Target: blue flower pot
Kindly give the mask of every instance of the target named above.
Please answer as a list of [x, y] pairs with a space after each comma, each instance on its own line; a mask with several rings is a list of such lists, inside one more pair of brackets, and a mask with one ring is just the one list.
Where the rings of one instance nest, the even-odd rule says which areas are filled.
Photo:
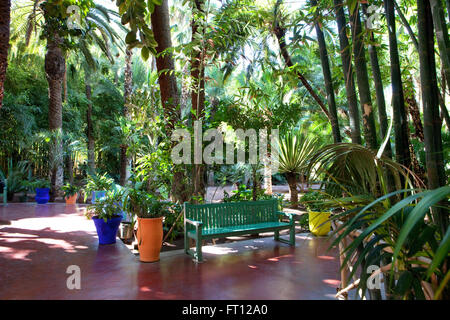
[[93, 190], [91, 203], [94, 204], [95, 204], [96, 199], [100, 199], [105, 197], [106, 195], [106, 191], [94, 191]]
[[36, 188], [36, 192], [35, 201], [39, 204], [44, 204], [48, 202], [50, 197], [49, 194], [50, 189], [48, 188]]
[[116, 238], [118, 230], [122, 217], [118, 216], [107, 220], [107, 223], [102, 219], [96, 218], [98, 217], [93, 217], [93, 221], [94, 221], [99, 239], [99, 244], [101, 245], [112, 244], [116, 242]]

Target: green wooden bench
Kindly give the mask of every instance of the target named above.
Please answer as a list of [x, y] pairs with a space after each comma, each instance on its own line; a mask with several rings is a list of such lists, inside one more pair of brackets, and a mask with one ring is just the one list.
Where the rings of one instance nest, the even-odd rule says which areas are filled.
[[[295, 247], [295, 227], [293, 215], [279, 211], [277, 200], [272, 200], [235, 202], [227, 203], [201, 204], [197, 205], [184, 203], [184, 231], [185, 252], [195, 258], [198, 262], [202, 262], [202, 240], [216, 238], [239, 235], [259, 233], [273, 231], [275, 232], [275, 240], [287, 243]], [[289, 241], [279, 238], [279, 230], [290, 229], [290, 235]], [[189, 238], [196, 240], [196, 250], [195, 252], [189, 248]], [[285, 216], [289, 217], [289, 222], [280, 222], [280, 216]]]

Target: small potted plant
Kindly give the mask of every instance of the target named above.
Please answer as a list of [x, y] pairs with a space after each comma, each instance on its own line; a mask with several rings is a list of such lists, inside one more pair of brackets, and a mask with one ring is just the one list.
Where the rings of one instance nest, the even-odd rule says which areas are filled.
[[29, 183], [30, 186], [35, 189], [36, 194], [35, 199], [35, 201], [39, 204], [45, 204], [49, 201], [50, 197], [49, 195], [50, 187], [50, 182], [46, 180], [42, 179], [35, 179]]
[[78, 192], [80, 188], [78, 186], [68, 183], [67, 184], [61, 187], [61, 188], [64, 192], [64, 196], [66, 204], [76, 204], [77, 199], [78, 195]]
[[137, 217], [137, 221], [138, 225], [137, 232], [138, 248], [141, 262], [154, 262], [159, 261], [163, 237], [163, 218], [168, 212], [169, 203], [160, 201], [157, 197], [144, 190], [142, 183], [138, 182], [134, 187], [128, 187], [124, 193], [124, 205], [127, 212]]
[[116, 193], [108, 192], [105, 197], [98, 199], [92, 204], [88, 206], [85, 216], [89, 219], [93, 219], [99, 239], [99, 244], [101, 245], [112, 244], [116, 242], [116, 238], [119, 226], [122, 219], [122, 208], [120, 204], [120, 195]]
[[102, 175], [96, 174], [92, 175], [88, 175], [86, 185], [84, 189], [85, 193], [85, 197], [84, 201], [86, 202], [86, 200], [89, 194], [92, 193], [92, 198], [91, 203], [94, 204], [97, 200], [105, 196], [108, 190], [110, 189], [114, 182], [114, 180], [106, 175], [106, 173]]
[[330, 215], [330, 211], [323, 211], [323, 203], [328, 199], [322, 192], [310, 190], [301, 198], [301, 202], [304, 204], [308, 211], [308, 215], [309, 225], [310, 232], [316, 236], [324, 236], [328, 234], [331, 228], [331, 224], [329, 220]]

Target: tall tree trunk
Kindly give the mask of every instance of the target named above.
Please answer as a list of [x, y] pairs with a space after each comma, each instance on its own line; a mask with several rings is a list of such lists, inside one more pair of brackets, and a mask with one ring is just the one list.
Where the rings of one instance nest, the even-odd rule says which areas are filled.
[[91, 99], [92, 89], [87, 74], [85, 74], [85, 94], [88, 102], [88, 106], [86, 114], [87, 128], [88, 151], [88, 169], [91, 174], [95, 172], [96, 165], [95, 164], [95, 140], [93, 131], [92, 110], [92, 103]]
[[[195, 13], [195, 17], [192, 21], [192, 42], [197, 44], [199, 35], [201, 35], [201, 43], [195, 46], [200, 49], [193, 49], [191, 60], [191, 75], [192, 83], [191, 96], [193, 120], [196, 121], [202, 121], [204, 116], [205, 102], [205, 57], [206, 43], [204, 25], [201, 32], [199, 32], [199, 28], [206, 19], [204, 11], [202, 7], [204, 4], [204, 0], [195, 0], [193, 9]], [[195, 196], [204, 198], [206, 192], [205, 177], [205, 164], [194, 164], [193, 169], [193, 193]]]
[[[398, 15], [400, 18], [400, 20], [406, 29], [417, 51], [418, 51], [418, 42], [416, 37], [410, 25], [406, 19], [403, 13], [397, 3], [396, 0], [392, 0], [392, 2]], [[392, 15], [395, 15], [394, 11], [393, 13], [392, 11]]]
[[[171, 39], [169, 13], [168, 8], [168, 0], [163, 0], [161, 6], [155, 5], [154, 11], [151, 15], [151, 20], [152, 28], [157, 44], [156, 50], [158, 54], [156, 58], [156, 63], [158, 72], [158, 76], [161, 94], [161, 100], [168, 123], [167, 127], [169, 137], [176, 123], [179, 119], [179, 98], [176, 80], [174, 73], [169, 71], [174, 71], [174, 64], [172, 56], [169, 52], [162, 54], [165, 50], [172, 47]], [[171, 192], [173, 200], [182, 203], [187, 200], [187, 191], [184, 184], [185, 178], [184, 172], [179, 167], [175, 166], [174, 171]]]
[[[424, 124], [424, 132], [425, 144], [428, 187], [432, 189], [445, 185], [446, 181], [443, 160], [443, 153], [441, 135], [441, 121], [439, 116], [438, 95], [436, 68], [434, 53], [434, 38], [433, 23], [430, 2], [427, 0], [417, 0], [417, 6], [418, 16], [420, 77], [422, 93]], [[448, 224], [448, 213], [433, 207], [433, 219], [441, 228], [442, 235], [445, 234]]]
[[[273, 31], [278, 41], [281, 54], [284, 60], [287, 67], [292, 68], [293, 64], [289, 53], [287, 49], [286, 39], [285, 35], [287, 30], [282, 26], [280, 24], [277, 18], [278, 9], [282, 2], [282, 0], [277, 0], [274, 10], [275, 22], [274, 21]], [[328, 111], [321, 98], [317, 94], [311, 86], [306, 78], [297, 69], [296, 72], [297, 76], [307, 90], [318, 104], [329, 120], [330, 120], [330, 116]]]
[[363, 37], [364, 36], [361, 23], [359, 8], [359, 3], [351, 14], [350, 18], [351, 30], [353, 42], [353, 52], [355, 64], [355, 68], [359, 94], [361, 109], [363, 117], [363, 126], [366, 143], [370, 149], [375, 150], [378, 148], [375, 123], [371, 99], [370, 87], [369, 83]]
[[[329, 111], [329, 116], [332, 128], [334, 143], [338, 143], [341, 142], [341, 138], [337, 113], [332, 77], [329, 62], [327, 49], [325, 40], [323, 32], [317, 19], [317, 15], [316, 14], [315, 29], [316, 33], [318, 42], [320, 57], [324, 79], [326, 92]], [[311, 0], [311, 4], [314, 6], [317, 6], [317, 0]]]
[[351, 57], [350, 47], [347, 35], [347, 30], [346, 26], [347, 24], [343, 7], [342, 0], [334, 0], [335, 12], [339, 35], [340, 49], [346, 92], [349, 111], [349, 119], [351, 131], [351, 137], [352, 143], [361, 144], [360, 119], [354, 79], [352, 62]]
[[65, 65], [65, 61], [63, 53], [60, 47], [61, 40], [56, 33], [47, 38], [47, 51], [45, 57], [45, 68], [46, 76], [49, 86], [49, 130], [55, 134], [52, 145], [52, 150], [50, 155], [51, 171], [51, 182], [50, 201], [54, 201], [56, 196], [58, 195], [63, 182], [63, 156], [62, 141], [61, 137], [62, 133], [62, 83], [64, 75]]
[[0, 3], [0, 109], [2, 105], [4, 93], [4, 83], [6, 76], [6, 72], [8, 64], [8, 51], [9, 47], [10, 27], [10, 14], [11, 0], [2, 0]]
[[[374, 46], [375, 40], [374, 34], [371, 30], [369, 33], [370, 41], [368, 48], [369, 56], [372, 70], [372, 74], [374, 82], [376, 95], [376, 100], [378, 108], [378, 114], [382, 139], [385, 139], [388, 133], [389, 128], [386, 110], [386, 105], [384, 93], [384, 87], [382, 81], [381, 71], [380, 69], [377, 50], [375, 44]], [[389, 138], [384, 150], [384, 155], [392, 159], [392, 151], [391, 147], [390, 138]], [[367, 18], [367, 4], [362, 4], [362, 9]]]
[[395, 15], [394, 6], [392, 0], [385, 0], [385, 8], [389, 39], [389, 51], [391, 66], [390, 65], [391, 75], [392, 99], [395, 140], [396, 161], [407, 167], [411, 166], [411, 156], [409, 151], [409, 147], [408, 124], [403, 91], [400, 66], [396, 34]]
[[[129, 117], [129, 112], [128, 107], [130, 102], [130, 98], [132, 93], [132, 84], [133, 86], [132, 77], [132, 50], [126, 49], [125, 61], [124, 84], [124, 97], [123, 116], [128, 119]], [[127, 156], [127, 151], [128, 147], [125, 143], [120, 146], [120, 179], [119, 184], [123, 186], [127, 183], [128, 178], [130, 170], [130, 160]]]
[[438, 46], [440, 54], [441, 63], [444, 70], [445, 76], [448, 79], [450, 79], [450, 42], [448, 34], [448, 28], [445, 20], [444, 13], [441, 0], [429, 0], [431, 6], [433, 22], [437, 41]]

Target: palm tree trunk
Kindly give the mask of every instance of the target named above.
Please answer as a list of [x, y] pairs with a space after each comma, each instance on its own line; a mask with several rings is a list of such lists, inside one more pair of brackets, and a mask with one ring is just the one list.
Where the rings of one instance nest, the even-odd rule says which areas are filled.
[[88, 152], [88, 166], [90, 173], [95, 173], [95, 140], [93, 131], [92, 112], [92, 105], [91, 96], [92, 88], [88, 82], [88, 78], [89, 77], [85, 76], [85, 91], [86, 97], [88, 101], [87, 115], [86, 113], [87, 127]]
[[[156, 5], [151, 17], [152, 28], [157, 45], [156, 50], [158, 54], [156, 58], [156, 62], [161, 95], [161, 100], [168, 123], [167, 128], [169, 137], [175, 126], [176, 123], [179, 119], [179, 112], [177, 109], [179, 106], [179, 97], [176, 79], [174, 73], [169, 71], [174, 71], [174, 62], [171, 53], [162, 54], [161, 53], [172, 46], [171, 39], [169, 13], [167, 0], [163, 0], [160, 6]], [[171, 193], [173, 200], [182, 203], [187, 200], [187, 191], [184, 183], [185, 179], [184, 173], [179, 167], [175, 166], [174, 169]]]
[[[429, 0], [417, 0], [417, 6], [418, 16], [420, 77], [422, 93], [424, 124], [424, 131], [426, 158], [428, 185], [431, 190], [439, 187], [445, 185], [446, 179], [444, 168], [441, 132], [441, 121], [439, 115], [438, 88], [437, 84], [436, 65], [434, 55], [434, 35], [431, 8]], [[441, 227], [442, 236], [444, 235], [448, 226], [448, 213], [433, 208], [433, 218], [436, 224]]]
[[[56, 33], [47, 38], [47, 51], [45, 57], [45, 69], [47, 80], [49, 84], [49, 130], [59, 136], [62, 132], [62, 83], [64, 75], [65, 65], [65, 61], [63, 53], [59, 46], [61, 42], [59, 37]], [[60, 189], [63, 183], [63, 157], [62, 142], [59, 138], [54, 138], [50, 159], [51, 167], [51, 184], [50, 201], [54, 201], [55, 197], [59, 194]]]
[[[123, 116], [129, 119], [129, 113], [128, 106], [130, 102], [130, 98], [132, 93], [132, 50], [126, 49], [125, 61], [124, 82], [124, 99]], [[124, 144], [120, 146], [120, 179], [119, 184], [123, 186], [126, 184], [129, 175], [130, 169], [130, 160], [127, 156], [127, 152], [128, 146]]]
[[351, 137], [352, 143], [361, 144], [360, 119], [353, 72], [353, 68], [351, 58], [350, 47], [347, 35], [346, 24], [347, 24], [343, 7], [342, 0], [334, 0], [335, 12], [339, 35], [341, 58], [342, 61], [344, 78], [349, 111], [349, 119], [351, 131]]
[[[334, 143], [338, 143], [341, 142], [341, 138], [337, 113], [332, 77], [329, 62], [325, 39], [322, 29], [321, 29], [318, 20], [315, 23], [315, 28], [319, 49], [320, 57], [324, 79], [326, 92], [329, 110], [329, 116], [332, 128]], [[317, 6], [317, 0], [312, 0], [311, 3], [313, 6]]]
[[385, 0], [385, 7], [389, 38], [389, 50], [391, 66], [392, 100], [395, 137], [395, 141], [396, 161], [407, 167], [411, 166], [411, 156], [409, 150], [409, 143], [407, 114], [405, 108], [405, 104], [402, 83], [397, 41], [396, 34], [395, 15], [394, 6], [392, 0]]
[[10, 27], [10, 14], [11, 0], [2, 0], [0, 3], [0, 109], [2, 105], [4, 93], [4, 83], [6, 76], [6, 72], [8, 64], [8, 51], [9, 47]]
[[350, 18], [351, 30], [353, 42], [353, 52], [355, 64], [355, 69], [359, 92], [360, 104], [363, 117], [363, 126], [366, 143], [372, 150], [376, 150], [378, 146], [377, 140], [375, 123], [371, 99], [370, 87], [369, 83], [366, 60], [365, 57], [365, 51], [363, 37], [364, 36], [361, 23], [359, 8], [359, 3], [351, 14]]
[[444, 70], [445, 76], [448, 79], [450, 79], [450, 42], [448, 34], [448, 28], [446, 23], [442, 6], [441, 0], [430, 0], [432, 15], [436, 37], [439, 50], [440, 54], [441, 63]]
[[286, 173], [286, 178], [289, 186], [290, 192], [290, 197], [291, 207], [293, 208], [297, 208], [298, 206], [298, 198], [297, 181], [296, 174], [294, 173]]
[[[205, 43], [206, 39], [204, 39], [205, 30], [199, 33], [199, 21], [193, 19], [192, 24], [192, 43], [196, 43], [198, 40], [194, 37], [201, 35], [202, 42], [198, 46], [201, 50], [194, 50], [191, 59], [191, 76], [192, 82], [191, 97], [193, 116], [194, 121], [203, 119], [205, 106], [205, 52]], [[205, 164], [194, 164], [192, 181], [193, 179], [193, 191], [195, 196], [204, 198], [206, 191], [205, 178], [204, 180], [205, 172]], [[202, 7], [205, 2], [202, 0], [194, 0], [194, 9], [197, 13], [197, 19], [206, 20], [205, 13]]]
[[[273, 31], [278, 41], [281, 54], [284, 60], [287, 67], [292, 68], [293, 64], [289, 53], [287, 49], [286, 39], [285, 35], [287, 30], [281, 26], [277, 18], [277, 13], [278, 9], [282, 2], [282, 0], [277, 0], [275, 5], [274, 12], [275, 19]], [[306, 78], [297, 69], [296, 72], [297, 76], [307, 90], [318, 104], [329, 120], [330, 120], [330, 116], [328, 111], [321, 98], [317, 94], [311, 86]]]
[[[374, 44], [375, 40], [374, 34], [371, 30], [369, 33], [370, 41], [368, 48], [369, 55], [374, 83], [375, 87], [377, 107], [378, 107], [378, 114], [381, 134], [383, 139], [387, 136], [389, 127], [388, 122], [386, 110], [386, 106], [384, 92], [384, 87], [382, 81], [381, 71], [380, 69], [377, 50]], [[385, 147], [384, 151], [384, 155], [392, 159], [392, 153], [391, 144], [389, 139]], [[362, 4], [362, 8], [365, 15], [367, 16], [367, 4]]]

